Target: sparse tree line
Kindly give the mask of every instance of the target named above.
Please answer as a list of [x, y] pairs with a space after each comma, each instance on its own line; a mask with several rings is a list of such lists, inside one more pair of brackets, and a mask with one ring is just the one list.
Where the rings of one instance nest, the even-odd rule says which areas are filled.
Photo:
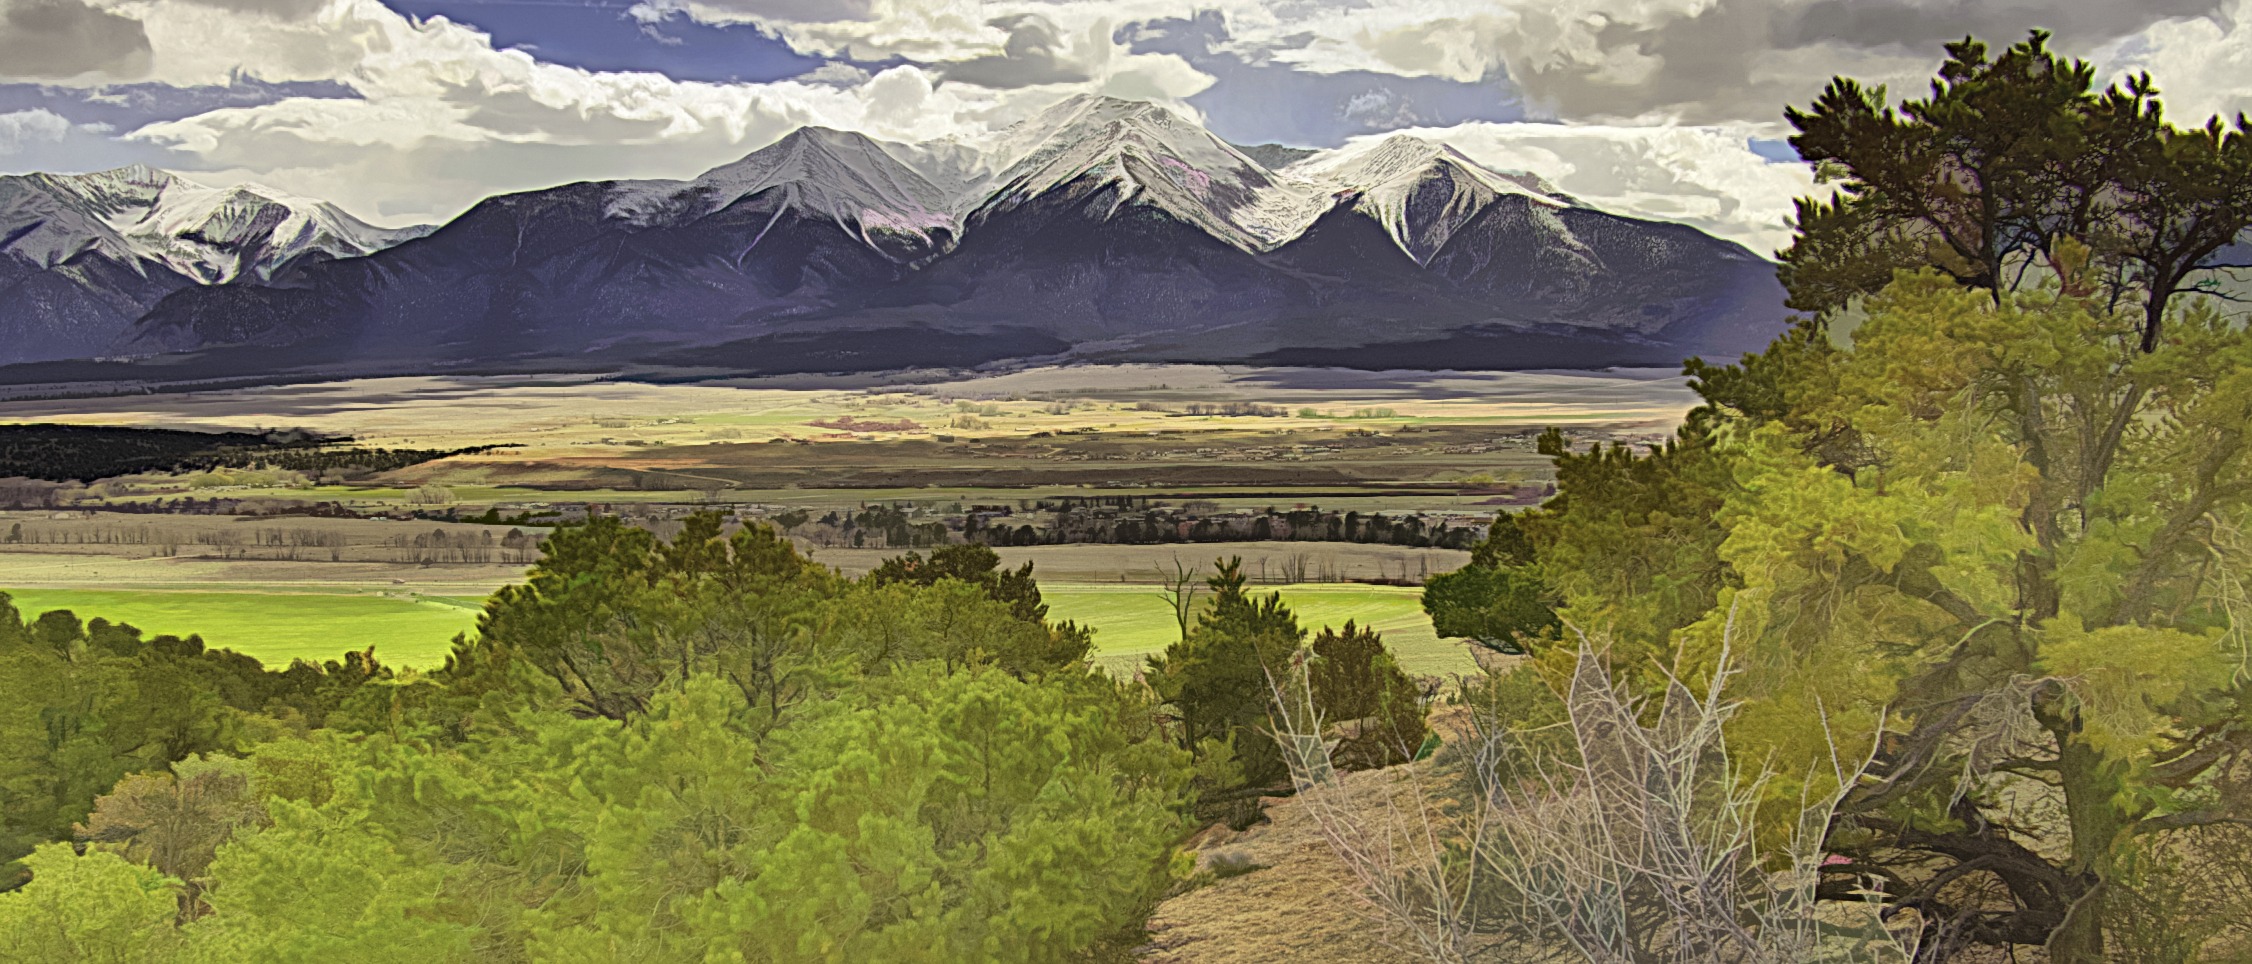
[[420, 565], [453, 564], [480, 564], [498, 562], [523, 564], [532, 562], [543, 536], [512, 527], [497, 540], [490, 528], [477, 530], [436, 528], [426, 532], [390, 535], [384, 543], [395, 550], [395, 558]]
[[854, 511], [831, 511], [817, 519], [785, 513], [771, 519], [792, 534], [824, 547], [924, 549], [964, 542], [994, 547], [1018, 547], [1089, 544], [1156, 545], [1259, 541], [1338, 542], [1409, 547], [1468, 549], [1482, 538], [1483, 527], [1459, 525], [1437, 517], [1315, 509], [1277, 510], [1218, 516], [1165, 507], [1145, 507], [1129, 510], [1089, 506], [1061, 506], [1045, 519], [1036, 520], [992, 512], [970, 511], [956, 521], [890, 505], [869, 505]]
[[996, 545], [1051, 544], [1115, 544], [1140, 545], [1254, 541], [1338, 542], [1425, 548], [1468, 549], [1480, 540], [1483, 527], [1458, 525], [1420, 514], [1387, 515], [1383, 513], [1312, 509], [1265, 509], [1259, 512], [1216, 516], [1163, 507], [1144, 508], [1131, 512], [1102, 508], [1059, 508], [1047, 526], [1033, 531], [1042, 542], [1022, 543], [1018, 529], [999, 519], [987, 521], [973, 514], [964, 526], [964, 538]]
[[910, 510], [888, 505], [866, 505], [855, 511], [831, 511], [810, 522], [802, 511], [786, 512], [775, 520], [793, 534], [798, 534], [819, 545], [861, 548], [930, 548], [944, 546], [953, 542], [951, 531], [943, 520], [917, 521]]
[[113, 545], [149, 547], [153, 555], [176, 558], [184, 548], [230, 560], [258, 559], [290, 561], [392, 562], [422, 565], [507, 563], [528, 565], [535, 560], [543, 534], [512, 528], [496, 537], [491, 528], [436, 528], [427, 531], [387, 534], [379, 544], [356, 543], [344, 531], [314, 527], [223, 527], [192, 529], [161, 525], [69, 526], [55, 527], [11, 521], [0, 535], [0, 545], [51, 546]]
[[331, 518], [358, 519], [364, 516], [337, 502], [308, 502], [290, 499], [181, 496], [129, 501], [109, 501], [97, 490], [75, 483], [50, 483], [18, 479], [0, 479], [0, 509], [70, 509], [125, 514]]
[[1236, 402], [1212, 403], [1199, 402], [1186, 403], [1177, 407], [1159, 406], [1152, 410], [1163, 411], [1192, 416], [1258, 417], [1284, 417], [1291, 414], [1289, 409], [1276, 405], [1240, 401]]

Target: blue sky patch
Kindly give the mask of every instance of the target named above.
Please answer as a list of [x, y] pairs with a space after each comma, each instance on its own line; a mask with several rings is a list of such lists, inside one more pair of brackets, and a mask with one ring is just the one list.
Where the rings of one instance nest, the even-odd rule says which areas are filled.
[[595, 71], [659, 72], [680, 80], [720, 82], [767, 82], [797, 76], [820, 66], [824, 60], [795, 53], [783, 42], [747, 25], [711, 26], [678, 16], [645, 26], [627, 14], [633, 0], [384, 0], [394, 10], [419, 18], [442, 16], [451, 21], [471, 25], [491, 35], [495, 48], [521, 48], [543, 61]]

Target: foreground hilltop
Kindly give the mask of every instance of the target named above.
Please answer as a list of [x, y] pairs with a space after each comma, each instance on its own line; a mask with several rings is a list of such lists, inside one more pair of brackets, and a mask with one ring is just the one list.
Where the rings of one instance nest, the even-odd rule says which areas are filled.
[[1748, 250], [1683, 225], [1624, 217], [1587, 206], [1529, 173], [1493, 170], [1446, 146], [1401, 135], [1322, 152], [1239, 148], [1162, 106], [1081, 96], [980, 141], [909, 145], [810, 127], [690, 181], [594, 181], [488, 199], [439, 229], [358, 257], [298, 258], [235, 284], [178, 285], [164, 291], [99, 353], [143, 357], [188, 353], [209, 365], [249, 357], [332, 371], [650, 366], [724, 372], [863, 371], [912, 366], [965, 366], [1012, 358], [1265, 363], [1432, 368], [1588, 367], [1674, 363], [1687, 354], [1732, 354], [1760, 346], [1780, 328], [1784, 312], [1772, 265]]

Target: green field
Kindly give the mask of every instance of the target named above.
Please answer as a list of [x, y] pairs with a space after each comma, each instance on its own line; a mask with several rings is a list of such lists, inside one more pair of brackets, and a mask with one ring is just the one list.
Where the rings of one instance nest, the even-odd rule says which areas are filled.
[[[1420, 588], [1350, 584], [1300, 584], [1257, 588], [1259, 594], [1279, 590], [1309, 634], [1351, 620], [1376, 627], [1409, 673], [1446, 675], [1475, 669], [1464, 643], [1438, 638], [1420, 604]], [[1097, 628], [1097, 657], [1115, 671], [1129, 671], [1140, 666], [1145, 655], [1161, 651], [1179, 637], [1170, 606], [1156, 587], [1147, 585], [1058, 584], [1041, 586], [1053, 619], [1071, 619]]]
[[50, 610], [69, 609], [83, 619], [102, 618], [139, 627], [146, 636], [200, 634], [209, 647], [234, 649], [278, 668], [294, 659], [331, 660], [345, 652], [374, 646], [379, 659], [388, 665], [425, 668], [442, 664], [454, 635], [473, 629], [481, 601], [431, 597], [413, 599], [366, 594], [197, 591], [4, 590], [25, 618]]
[[[482, 600], [472, 597], [380, 595], [372, 592], [144, 591], [27, 589], [5, 590], [26, 618], [52, 609], [68, 609], [87, 619], [98, 617], [134, 625], [148, 634], [201, 635], [210, 647], [234, 649], [278, 667], [298, 658], [324, 660], [373, 645], [382, 661], [393, 666], [427, 668], [443, 663], [453, 635], [473, 629]], [[1337, 584], [1277, 586], [1309, 632], [1350, 619], [1379, 629], [1408, 672], [1419, 674], [1466, 672], [1473, 668], [1463, 644], [1438, 638], [1421, 608], [1416, 588]], [[1062, 583], [1042, 586], [1054, 619], [1071, 619], [1097, 628], [1097, 658], [1113, 671], [1129, 673], [1178, 637], [1169, 606], [1154, 586]]]

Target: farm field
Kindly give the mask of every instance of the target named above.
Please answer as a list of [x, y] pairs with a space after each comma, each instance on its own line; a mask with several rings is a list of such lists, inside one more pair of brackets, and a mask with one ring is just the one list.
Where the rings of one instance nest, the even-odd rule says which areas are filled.
[[[1475, 667], [1465, 642], [1438, 638], [1420, 604], [1420, 588], [1341, 584], [1296, 584], [1259, 588], [1259, 594], [1277, 590], [1311, 637], [1325, 626], [1340, 626], [1348, 620], [1377, 628], [1405, 670], [1412, 675], [1442, 675], [1471, 672]], [[1052, 618], [1073, 620], [1096, 627], [1097, 660], [1110, 670], [1125, 676], [1139, 669], [1147, 655], [1157, 653], [1179, 638], [1171, 607], [1154, 586], [1043, 584], [1042, 590]]]
[[0, 421], [248, 431], [285, 427], [352, 436], [369, 445], [454, 448], [514, 441], [529, 447], [639, 447], [845, 435], [878, 439], [945, 434], [968, 440], [1100, 430], [1134, 432], [1204, 427], [1255, 429], [1490, 423], [1527, 426], [1604, 424], [1663, 432], [1696, 400], [1674, 371], [1562, 372], [1385, 372], [1243, 367], [1128, 365], [1038, 369], [996, 376], [932, 377], [904, 384], [872, 384], [865, 380], [782, 378], [676, 385], [575, 377], [477, 376], [397, 377], [209, 391], [53, 399], [0, 397]]
[[349, 651], [373, 647], [382, 663], [400, 667], [429, 668], [443, 663], [453, 635], [474, 629], [482, 598], [415, 596], [375, 592], [351, 593], [146, 590], [16, 589], [0, 587], [24, 616], [65, 608], [83, 619], [99, 618], [134, 625], [148, 637], [159, 635], [200, 635], [209, 647], [230, 649], [255, 657], [270, 666], [281, 667], [296, 659], [332, 660]]
[[434, 486], [450, 504], [694, 502], [821, 507], [861, 501], [998, 502], [1092, 494], [1209, 500], [1233, 509], [1306, 503], [1365, 511], [1466, 509], [1549, 479], [1547, 461], [1532, 450], [1535, 434], [1559, 426], [1577, 442], [1660, 439], [1695, 400], [1674, 372], [1386, 372], [1136, 365], [1041, 369], [992, 375], [921, 375], [892, 380], [803, 378], [664, 385], [569, 377], [420, 377], [78, 399], [0, 399], [0, 421], [233, 430], [295, 428], [375, 447], [435, 449], [505, 446], [378, 473], [177, 491], [111, 484], [98, 497], [120, 501], [184, 495], [338, 502], [358, 507], [420, 503]]
[[[1133, 365], [874, 378], [784, 378], [677, 385], [566, 377], [420, 377], [74, 399], [0, 399], [0, 421], [235, 430], [297, 428], [371, 447], [439, 449], [508, 445], [382, 472], [146, 475], [68, 486], [0, 513], [0, 587], [19, 594], [19, 608], [63, 607], [165, 633], [191, 633], [264, 659], [327, 658], [373, 643], [389, 664], [436, 665], [452, 635], [473, 625], [475, 601], [520, 577], [544, 528], [400, 518], [496, 510], [500, 518], [582, 505], [635, 516], [662, 533], [687, 512], [706, 507], [765, 518], [802, 512], [817, 522], [795, 527], [814, 560], [859, 575], [902, 549], [845, 547], [817, 520], [874, 506], [906, 509], [918, 523], [994, 506], [1039, 523], [1042, 501], [1131, 498], [1209, 515], [1318, 507], [1333, 512], [1425, 513], [1459, 527], [1538, 497], [1552, 474], [1532, 439], [1554, 425], [1576, 444], [1660, 438], [1694, 400], [1673, 372], [1462, 373]], [[1466, 563], [1461, 550], [1325, 542], [1241, 542], [1164, 545], [1050, 545], [999, 549], [1009, 567], [1031, 560], [1058, 616], [1094, 625], [1105, 666], [1128, 673], [1177, 634], [1155, 587], [1160, 571], [1237, 555], [1262, 592], [1281, 585], [1309, 630], [1351, 619], [1376, 625], [1414, 673], [1446, 673], [1471, 666], [1462, 644], [1435, 637], [1411, 587], [1362, 585], [1347, 580], [1416, 582]], [[187, 514], [182, 503], [232, 500], [231, 515]]]
[[[473, 550], [474, 560], [411, 561], [429, 550], [396, 547], [398, 537], [447, 533], [451, 542], [484, 546], [496, 526], [347, 519], [262, 519], [142, 514], [0, 512], [0, 532], [20, 525], [24, 543], [0, 543], [0, 585], [26, 614], [57, 608], [134, 624], [150, 634], [200, 634], [210, 643], [281, 664], [295, 658], [327, 659], [373, 644], [386, 663], [406, 668], [438, 665], [453, 634], [471, 629], [481, 599], [522, 576], [525, 566], [501, 550]], [[1156, 586], [1178, 564], [1209, 574], [1218, 558], [1237, 557], [1258, 592], [1282, 590], [1310, 632], [1351, 619], [1377, 626], [1411, 672], [1443, 675], [1471, 667], [1462, 642], [1436, 638], [1411, 586], [1368, 585], [1340, 580], [1419, 580], [1466, 565], [1470, 553], [1457, 550], [1337, 543], [1240, 542], [1153, 546], [1075, 545], [1000, 548], [996, 552], [1010, 569], [1030, 561], [1056, 616], [1098, 627], [1098, 656], [1111, 670], [1129, 674], [1178, 635]], [[812, 560], [856, 577], [905, 550], [824, 548], [800, 544]]]
[[[83, 619], [100, 618], [135, 625], [147, 635], [201, 635], [210, 647], [232, 649], [278, 667], [299, 658], [321, 661], [372, 646], [386, 665], [427, 669], [443, 663], [453, 635], [473, 630], [482, 600], [481, 595], [438, 595], [379, 589], [312, 591], [249, 587], [238, 589], [19, 589], [0, 586], [25, 616], [66, 608]], [[1416, 588], [1341, 584], [1303, 584], [1261, 588], [1281, 592], [1310, 633], [1351, 620], [1378, 628], [1409, 673], [1442, 675], [1469, 671], [1473, 665], [1462, 642], [1437, 638], [1421, 608]], [[1043, 583], [1052, 618], [1074, 620], [1097, 628], [1097, 659], [1106, 669], [1128, 676], [1179, 636], [1169, 607], [1152, 585]]]

